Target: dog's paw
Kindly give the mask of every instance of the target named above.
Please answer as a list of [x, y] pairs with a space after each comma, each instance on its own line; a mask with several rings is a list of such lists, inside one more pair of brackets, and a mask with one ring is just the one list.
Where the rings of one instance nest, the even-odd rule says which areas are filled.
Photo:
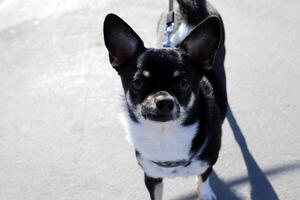
[[210, 189], [211, 190], [207, 192], [203, 192], [203, 194], [202, 194], [200, 199], [203, 200], [217, 200], [216, 196], [212, 190]]
[[209, 183], [209, 179], [207, 179], [201, 186], [200, 192], [201, 191], [198, 198], [200, 200], [217, 200], [217, 198], [210, 186]]

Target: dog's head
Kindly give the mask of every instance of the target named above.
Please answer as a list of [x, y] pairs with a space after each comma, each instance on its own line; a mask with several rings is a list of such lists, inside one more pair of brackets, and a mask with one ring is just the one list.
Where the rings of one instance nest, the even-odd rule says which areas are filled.
[[194, 30], [189, 34], [178, 48], [170, 49], [160, 49], [146, 48], [138, 35], [133, 31], [131, 27], [120, 18], [113, 14], [109, 14], [104, 21], [104, 36], [105, 44], [109, 52], [109, 56], [111, 64], [121, 77], [123, 87], [126, 101], [131, 118], [135, 121], [145, 120], [149, 121], [162, 122], [173, 120], [179, 120], [183, 123], [189, 112], [199, 100], [199, 93], [200, 81], [204, 72], [212, 68], [216, 52], [219, 45], [221, 34], [220, 21], [218, 17], [214, 16], [208, 18], [194, 28]]

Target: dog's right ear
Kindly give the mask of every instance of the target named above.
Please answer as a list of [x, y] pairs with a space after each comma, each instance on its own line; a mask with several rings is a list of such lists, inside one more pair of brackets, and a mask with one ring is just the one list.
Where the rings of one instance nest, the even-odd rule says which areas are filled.
[[104, 39], [105, 45], [109, 52], [110, 60], [113, 67], [118, 71], [121, 65], [123, 64], [131, 58], [133, 58], [138, 51], [145, 48], [143, 42], [137, 34], [133, 30], [129, 25], [116, 15], [112, 14], [108, 14], [104, 21], [104, 29], [103, 27]]

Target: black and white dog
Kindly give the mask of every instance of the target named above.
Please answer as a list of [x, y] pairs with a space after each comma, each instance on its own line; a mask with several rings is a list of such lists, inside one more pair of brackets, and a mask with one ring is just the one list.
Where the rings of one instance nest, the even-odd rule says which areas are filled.
[[[108, 14], [104, 22], [104, 36], [105, 44], [108, 50], [111, 64], [120, 76], [125, 94], [124, 100], [126, 105], [125, 124], [130, 142], [134, 145], [138, 163], [145, 172], [145, 183], [152, 200], [158, 200], [162, 199], [163, 178], [168, 177], [195, 175], [198, 179], [199, 198], [206, 200], [217, 199], [209, 185], [209, 176], [212, 171], [212, 166], [216, 163], [221, 145], [221, 126], [227, 112], [227, 99], [224, 66], [225, 49], [224, 44], [224, 30], [221, 18], [215, 9], [206, 0], [177, 0], [175, 12], [175, 29], [170, 38], [175, 48], [146, 48], [141, 39], [128, 24], [114, 14]], [[158, 30], [160, 36], [163, 32], [165, 15], [162, 15]]]

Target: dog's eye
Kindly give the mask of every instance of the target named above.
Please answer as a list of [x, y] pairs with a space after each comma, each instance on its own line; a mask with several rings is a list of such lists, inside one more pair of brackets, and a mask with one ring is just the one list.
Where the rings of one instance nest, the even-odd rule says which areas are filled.
[[137, 79], [133, 81], [132, 84], [133, 88], [137, 90], [140, 90], [144, 85], [144, 81], [141, 79]]
[[186, 80], [186, 79], [182, 79], [178, 81], [177, 88], [182, 92], [186, 92], [190, 89], [190, 85], [189, 81]]

